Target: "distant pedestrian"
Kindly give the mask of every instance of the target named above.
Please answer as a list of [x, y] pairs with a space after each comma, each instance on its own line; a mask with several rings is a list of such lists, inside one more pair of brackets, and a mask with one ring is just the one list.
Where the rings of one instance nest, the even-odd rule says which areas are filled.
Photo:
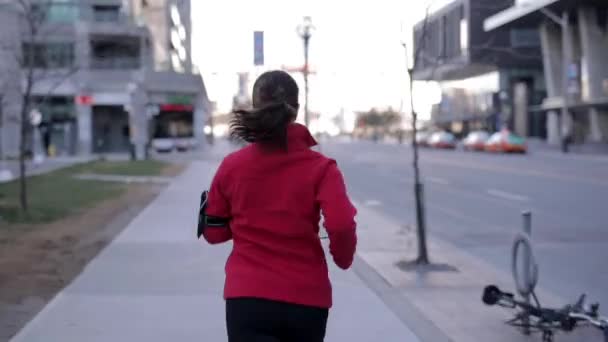
[[574, 125], [571, 114], [567, 114], [562, 116], [562, 132], [561, 145], [563, 153], [568, 153], [570, 145], [573, 143], [574, 137], [573, 127]]
[[568, 136], [564, 136], [563, 138], [562, 136], [561, 142], [562, 152], [564, 153], [568, 153], [569, 151], [569, 138]]
[[404, 136], [404, 131], [401, 129], [400, 128], [397, 132], [397, 136], [398, 142], [399, 144], [403, 144]]
[[280, 70], [263, 73], [256, 81], [253, 90], [253, 110], [237, 110], [231, 126], [233, 135], [251, 144], [226, 157], [220, 166], [211, 184], [204, 215], [203, 236], [211, 245], [233, 240], [233, 249], [227, 262], [224, 295], [226, 302], [226, 320], [229, 342], [283, 342], [320, 342], [324, 340], [329, 309], [332, 305], [332, 293], [327, 264], [319, 233], [319, 223], [322, 212], [329, 239], [329, 250], [335, 263], [342, 269], [348, 269], [353, 261], [357, 239], [355, 218], [356, 210], [348, 198], [344, 181], [335, 161], [310, 149], [317, 144], [305, 126], [295, 123], [299, 106], [299, 89], [292, 77]]
[[45, 156], [49, 156], [50, 147], [51, 143], [51, 129], [52, 131], [51, 123], [46, 122], [42, 122], [39, 126], [39, 129], [42, 136], [42, 144], [44, 151]]

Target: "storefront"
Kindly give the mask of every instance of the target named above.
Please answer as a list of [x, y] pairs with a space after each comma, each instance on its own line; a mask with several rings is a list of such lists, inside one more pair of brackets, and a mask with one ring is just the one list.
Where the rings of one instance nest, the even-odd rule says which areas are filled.
[[149, 106], [153, 113], [149, 126], [153, 144], [164, 141], [165, 149], [169, 150], [175, 148], [182, 150], [193, 148], [196, 144], [195, 139], [195, 122], [194, 117], [195, 113], [194, 96], [189, 94], [153, 94], [149, 97], [152, 103]]
[[58, 155], [72, 155], [76, 154], [76, 148], [78, 132], [77, 131], [76, 110], [73, 97], [69, 96], [52, 96], [50, 97], [35, 97], [33, 100], [35, 107], [42, 115], [42, 121], [38, 127], [43, 148], [46, 154], [51, 156]]
[[191, 138], [194, 136], [193, 131], [193, 106], [189, 105], [159, 105], [159, 113], [153, 119], [153, 138]]

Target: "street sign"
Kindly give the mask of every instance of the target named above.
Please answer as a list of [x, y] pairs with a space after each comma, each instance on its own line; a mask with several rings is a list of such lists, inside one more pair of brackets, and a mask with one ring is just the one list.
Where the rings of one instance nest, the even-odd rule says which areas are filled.
[[91, 105], [93, 102], [93, 97], [89, 95], [78, 95], [80, 96], [76, 96], [76, 103], [79, 105]]
[[167, 112], [191, 112], [194, 110], [194, 106], [190, 105], [174, 104], [162, 104], [159, 106], [160, 110], [160, 111]]
[[192, 105], [194, 101], [193, 96], [191, 95], [178, 94], [175, 94], [171, 95], [167, 95], [167, 103], [170, 104], [188, 105]]
[[264, 65], [264, 32], [262, 31], [255, 31], [254, 34], [254, 65], [256, 66], [260, 66]]

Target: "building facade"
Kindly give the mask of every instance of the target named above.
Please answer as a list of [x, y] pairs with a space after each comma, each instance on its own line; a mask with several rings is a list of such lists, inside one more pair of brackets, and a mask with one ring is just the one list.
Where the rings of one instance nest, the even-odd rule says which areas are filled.
[[149, 27], [153, 49], [155, 68], [158, 70], [169, 70], [184, 73], [191, 73], [193, 69], [191, 48], [192, 40], [191, 4], [190, 0], [144, 0], [140, 1], [131, 1], [132, 9], [136, 17], [144, 23], [155, 23]]
[[[18, 117], [22, 103], [22, 91], [20, 66], [12, 50], [1, 48], [0, 53], [0, 91], [0, 159], [17, 154], [19, 149], [19, 135], [20, 127]], [[7, 46], [18, 46], [20, 42], [19, 37], [19, 22], [17, 17], [13, 15], [8, 11], [0, 10], [0, 41]]]
[[414, 51], [417, 56], [413, 75], [417, 80], [438, 81], [442, 90], [442, 101], [433, 111], [432, 121], [434, 125], [461, 135], [476, 129], [496, 130], [507, 127], [524, 136], [545, 136], [543, 115], [529, 113], [527, 109], [530, 104], [539, 103], [544, 96], [545, 86], [542, 74], [542, 59], [540, 53], [540, 40], [537, 31], [524, 29], [504, 32], [485, 32], [482, 27], [484, 19], [512, 5], [513, 0], [455, 0], [418, 23], [414, 29]]
[[[157, 136], [188, 139], [191, 144], [204, 142], [204, 122], [208, 107], [208, 100], [201, 76], [192, 72], [191, 57], [186, 56], [183, 68], [178, 72], [170, 68], [163, 70], [157, 68], [155, 49], [150, 29], [155, 23], [140, 16], [133, 10], [133, 2], [121, 0], [46, 0], [35, 2], [25, 10], [39, 15], [39, 33], [35, 36], [29, 35], [23, 10], [9, 0], [0, 8], [0, 16], [14, 19], [0, 22], [3, 41], [13, 42], [12, 54], [21, 54], [20, 63], [10, 66], [6, 65], [7, 73], [2, 75], [2, 80], [24, 79], [29, 69], [34, 70], [35, 76], [32, 85], [32, 108], [42, 113], [42, 123], [37, 127], [31, 127], [27, 134], [39, 129], [46, 151], [50, 147], [59, 155], [84, 155], [92, 153], [118, 153], [132, 151], [139, 159], [144, 157], [151, 142]], [[1, 91], [9, 106], [2, 106], [6, 115], [13, 117], [19, 112], [21, 93]], [[17, 156], [16, 142], [19, 136], [2, 130], [6, 156]], [[9, 33], [12, 27], [20, 28]], [[34, 144], [28, 136], [28, 143]]]
[[541, 105], [532, 109], [547, 114], [548, 141], [553, 144], [557, 144], [567, 138], [580, 143], [599, 143], [603, 144], [608, 142], [608, 68], [605, 63], [608, 58], [608, 3], [604, 0], [538, 0], [534, 1], [519, 1], [509, 8], [495, 14], [485, 21], [485, 29], [490, 32], [502, 32], [515, 29], [539, 30], [541, 39], [543, 63], [548, 95]]

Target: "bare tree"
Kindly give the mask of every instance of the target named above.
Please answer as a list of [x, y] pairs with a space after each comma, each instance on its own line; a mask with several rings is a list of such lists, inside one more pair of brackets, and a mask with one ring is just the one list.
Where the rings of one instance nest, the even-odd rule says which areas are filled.
[[[14, 15], [18, 17], [20, 39], [16, 39], [9, 42], [4, 42], [1, 48], [13, 56], [18, 70], [13, 71], [19, 75], [14, 79], [19, 79], [21, 83], [21, 105], [16, 117], [19, 127], [19, 145], [18, 149], [19, 169], [19, 181], [20, 205], [23, 212], [27, 213], [29, 209], [26, 164], [29, 135], [29, 131], [36, 128], [31, 124], [30, 115], [35, 106], [45, 102], [49, 98], [56, 88], [78, 70], [74, 65], [53, 70], [54, 65], [49, 59], [44, 46], [39, 44], [46, 42], [48, 37], [56, 31], [57, 27], [49, 23], [49, 10], [53, 1], [12, 0]], [[37, 85], [43, 81], [51, 84], [43, 95], [35, 96], [34, 91]]]
[[[409, 78], [410, 108], [411, 112], [412, 138], [413, 157], [412, 164], [414, 171], [414, 189], [416, 212], [417, 240], [418, 244], [418, 253], [417, 257], [414, 261], [414, 265], [426, 265], [430, 264], [427, 241], [426, 219], [424, 201], [424, 187], [421, 180], [419, 164], [419, 151], [417, 138], [418, 132], [418, 114], [415, 109], [413, 92], [414, 88], [414, 78], [415, 66], [420, 62], [421, 58], [426, 58], [423, 52], [426, 42], [430, 10], [433, 4], [432, 1], [426, 8], [420, 36], [414, 47], [413, 56], [413, 64], [409, 65], [409, 58], [407, 45], [404, 41], [402, 43], [406, 53], [406, 66]], [[435, 69], [442, 57], [438, 57], [432, 64]]]

